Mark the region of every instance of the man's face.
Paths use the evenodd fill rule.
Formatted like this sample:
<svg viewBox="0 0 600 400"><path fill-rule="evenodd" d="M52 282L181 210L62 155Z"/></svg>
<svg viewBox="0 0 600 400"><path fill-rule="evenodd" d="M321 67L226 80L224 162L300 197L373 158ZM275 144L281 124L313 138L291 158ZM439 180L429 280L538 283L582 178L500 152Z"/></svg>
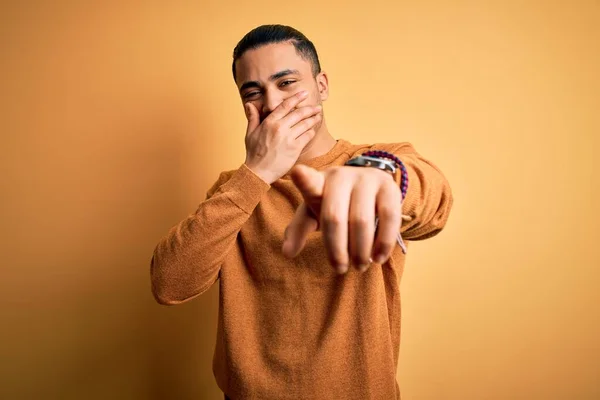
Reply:
<svg viewBox="0 0 600 400"><path fill-rule="evenodd" d="M293 44L289 42L283 42L263 46L256 49L246 51L236 62L236 71L237 77L236 82L243 104L250 102L257 108L260 114L261 122L284 100L303 90L308 90L309 96L297 106L320 105L328 96L327 76L323 73L318 74L316 79L313 75L311 62L301 57L297 52ZM320 124L315 129L320 128Z"/></svg>

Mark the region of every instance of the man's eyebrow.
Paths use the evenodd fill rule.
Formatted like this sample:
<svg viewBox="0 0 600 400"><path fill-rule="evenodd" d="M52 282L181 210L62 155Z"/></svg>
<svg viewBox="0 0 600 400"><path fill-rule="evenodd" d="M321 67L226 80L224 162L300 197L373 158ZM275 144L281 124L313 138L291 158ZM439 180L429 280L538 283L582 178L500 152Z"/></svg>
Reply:
<svg viewBox="0 0 600 400"><path fill-rule="evenodd" d="M281 78L285 76L295 74L299 74L299 71L297 70L287 69L276 73L270 76L269 80L273 81Z"/></svg>
<svg viewBox="0 0 600 400"><path fill-rule="evenodd" d="M270 81L274 81L288 75L299 74L298 70L287 69L278 72L270 76L269 79ZM240 90L240 92L250 88L260 88L261 84L257 81L248 81L241 85Z"/></svg>
<svg viewBox="0 0 600 400"><path fill-rule="evenodd" d="M240 92L244 91L245 89L254 88L260 88L260 85L258 81L247 81L249 82L245 82L240 88Z"/></svg>

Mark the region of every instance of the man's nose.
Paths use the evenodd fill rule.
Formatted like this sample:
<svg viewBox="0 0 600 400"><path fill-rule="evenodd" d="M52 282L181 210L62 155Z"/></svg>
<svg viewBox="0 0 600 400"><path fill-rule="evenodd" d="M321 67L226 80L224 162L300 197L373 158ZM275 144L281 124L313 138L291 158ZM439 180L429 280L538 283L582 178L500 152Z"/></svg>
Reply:
<svg viewBox="0 0 600 400"><path fill-rule="evenodd" d="M281 94L274 91L271 91L264 94L264 98L262 110L262 114L266 116L270 114L273 110L279 106L284 99Z"/></svg>

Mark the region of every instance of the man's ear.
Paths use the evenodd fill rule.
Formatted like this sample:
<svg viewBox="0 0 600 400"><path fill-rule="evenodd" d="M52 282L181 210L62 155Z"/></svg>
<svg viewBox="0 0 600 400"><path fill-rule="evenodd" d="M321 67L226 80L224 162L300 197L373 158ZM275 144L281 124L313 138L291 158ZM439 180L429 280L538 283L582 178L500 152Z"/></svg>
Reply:
<svg viewBox="0 0 600 400"><path fill-rule="evenodd" d="M316 76L316 80L320 96L321 101L323 101L327 100L329 94L329 90L328 79L326 72L322 71Z"/></svg>

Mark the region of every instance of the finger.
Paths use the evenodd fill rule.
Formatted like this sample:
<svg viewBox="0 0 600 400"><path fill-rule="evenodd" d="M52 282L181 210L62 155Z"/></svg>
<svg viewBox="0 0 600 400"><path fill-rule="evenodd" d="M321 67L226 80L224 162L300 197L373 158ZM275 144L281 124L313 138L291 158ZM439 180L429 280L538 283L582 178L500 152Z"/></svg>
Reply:
<svg viewBox="0 0 600 400"><path fill-rule="evenodd" d="M260 116L257 108L251 103L249 102L244 105L246 116L248 123L246 135L247 135L254 131L260 124Z"/></svg>
<svg viewBox="0 0 600 400"><path fill-rule="evenodd" d="M311 117L304 119L298 123L292 128L291 133L294 138L297 138L304 133L309 130L315 127L316 124L321 121L323 115L319 113Z"/></svg>
<svg viewBox="0 0 600 400"><path fill-rule="evenodd" d="M291 174L291 178L302 194L305 201L311 210L318 216L321 197L323 196L323 191L325 183L325 177L323 173L305 165L299 164L292 169Z"/></svg>
<svg viewBox="0 0 600 400"><path fill-rule="evenodd" d="M284 234L284 241L282 247L283 255L289 258L296 257L303 249L306 243L307 238L309 234L316 231L318 227L318 223L313 213L308 208L304 202L298 208L291 222L287 227Z"/></svg>
<svg viewBox="0 0 600 400"><path fill-rule="evenodd" d="M308 94L308 91L301 91L290 97L285 100L274 109L265 120L269 120L274 121L280 120L293 110L300 102L307 98Z"/></svg>
<svg viewBox="0 0 600 400"><path fill-rule="evenodd" d="M298 145L302 148L304 148L308 143L311 140L316 136L316 130L314 129L310 129L302 133L295 139Z"/></svg>
<svg viewBox="0 0 600 400"><path fill-rule="evenodd" d="M362 179L357 181L352 190L349 211L349 251L352 264L361 271L366 270L369 266L374 238L375 232L375 213L376 195L378 191L378 183L371 183L374 181L367 179Z"/></svg>
<svg viewBox="0 0 600 400"><path fill-rule="evenodd" d="M281 124L287 127L294 128L297 124L310 117L321 114L322 108L319 104L318 106L305 106L294 109L280 120Z"/></svg>
<svg viewBox="0 0 600 400"><path fill-rule="evenodd" d="M382 264L388 260L396 244L397 236L400 230L402 220L401 209L401 192L399 187L394 183L389 183L382 186L379 191L376 198L376 210L378 218L378 224L376 236L373 248L372 257L375 263Z"/></svg>
<svg viewBox="0 0 600 400"><path fill-rule="evenodd" d="M324 243L330 263L338 272L343 274L348 271L349 266L348 243L348 216L351 192L353 183L343 178L341 174L333 173L329 173L323 192L320 214L320 229L322 232Z"/></svg>

